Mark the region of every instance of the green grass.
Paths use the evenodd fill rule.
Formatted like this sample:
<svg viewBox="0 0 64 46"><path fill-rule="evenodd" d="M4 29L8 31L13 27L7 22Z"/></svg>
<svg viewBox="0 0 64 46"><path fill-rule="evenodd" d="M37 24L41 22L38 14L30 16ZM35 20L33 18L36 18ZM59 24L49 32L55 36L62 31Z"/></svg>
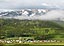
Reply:
<svg viewBox="0 0 64 46"><path fill-rule="evenodd" d="M52 45L56 46L58 45L59 46L64 45L64 43L60 43L62 42L58 43L28 43L16 44L0 44L0 46L54 46Z"/></svg>

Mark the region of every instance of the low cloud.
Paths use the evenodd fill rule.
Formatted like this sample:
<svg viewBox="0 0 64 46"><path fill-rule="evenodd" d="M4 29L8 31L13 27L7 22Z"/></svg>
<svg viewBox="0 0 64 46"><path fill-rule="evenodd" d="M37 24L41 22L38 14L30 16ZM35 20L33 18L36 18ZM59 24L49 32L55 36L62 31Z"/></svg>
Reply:
<svg viewBox="0 0 64 46"><path fill-rule="evenodd" d="M64 11L62 10L53 10L44 15L38 16L36 15L31 17L29 16L21 16L13 17L16 19L31 19L35 20L33 19L45 20L55 20L59 18L64 18Z"/></svg>
<svg viewBox="0 0 64 46"><path fill-rule="evenodd" d="M54 10L52 11L51 11L46 14L39 17L41 19L45 19L49 20L53 19L64 18L64 11L62 10Z"/></svg>

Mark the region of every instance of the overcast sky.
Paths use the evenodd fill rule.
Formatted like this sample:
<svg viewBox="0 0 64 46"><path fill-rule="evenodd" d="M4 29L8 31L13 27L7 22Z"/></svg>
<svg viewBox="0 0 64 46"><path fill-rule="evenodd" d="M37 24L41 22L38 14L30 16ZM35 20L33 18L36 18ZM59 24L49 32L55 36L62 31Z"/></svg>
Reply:
<svg viewBox="0 0 64 46"><path fill-rule="evenodd" d="M60 8L64 8L64 0L0 0L0 10L1 8L4 9L8 8L6 9L13 8L17 8L15 9L19 8L23 8L32 7L36 7L36 8L40 6L42 7L45 6L51 7L54 6Z"/></svg>

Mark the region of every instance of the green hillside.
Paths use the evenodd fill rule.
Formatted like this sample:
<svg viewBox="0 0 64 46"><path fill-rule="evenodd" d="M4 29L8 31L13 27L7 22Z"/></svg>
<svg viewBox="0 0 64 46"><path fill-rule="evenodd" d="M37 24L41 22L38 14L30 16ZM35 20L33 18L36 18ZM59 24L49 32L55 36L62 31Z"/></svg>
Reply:
<svg viewBox="0 0 64 46"><path fill-rule="evenodd" d="M53 21L56 23L63 27L64 27L64 21Z"/></svg>
<svg viewBox="0 0 64 46"><path fill-rule="evenodd" d="M10 19L0 19L0 39L10 38L11 36L11 38L14 37L34 37L34 39L38 39L42 40L47 39L63 39L64 37L64 27L57 23L53 21L49 21L35 20L24 20Z"/></svg>

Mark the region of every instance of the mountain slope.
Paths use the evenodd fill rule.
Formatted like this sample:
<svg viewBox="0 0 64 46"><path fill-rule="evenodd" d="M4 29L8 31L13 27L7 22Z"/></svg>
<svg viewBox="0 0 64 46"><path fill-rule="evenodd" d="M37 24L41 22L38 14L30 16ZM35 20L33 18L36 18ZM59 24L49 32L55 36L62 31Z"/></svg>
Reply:
<svg viewBox="0 0 64 46"><path fill-rule="evenodd" d="M0 38L2 38L2 35L4 38L8 38L8 37L34 37L35 38L35 37L39 37L39 38L43 36L43 38L42 39L52 39L52 38L58 38L56 36L58 36L59 35L59 38L62 38L62 36L64 36L64 27L61 26L53 21L42 21L42 20L18 20L18 19L0 19ZM46 38L44 38L45 36ZM64 38L64 37L63 38Z"/></svg>

